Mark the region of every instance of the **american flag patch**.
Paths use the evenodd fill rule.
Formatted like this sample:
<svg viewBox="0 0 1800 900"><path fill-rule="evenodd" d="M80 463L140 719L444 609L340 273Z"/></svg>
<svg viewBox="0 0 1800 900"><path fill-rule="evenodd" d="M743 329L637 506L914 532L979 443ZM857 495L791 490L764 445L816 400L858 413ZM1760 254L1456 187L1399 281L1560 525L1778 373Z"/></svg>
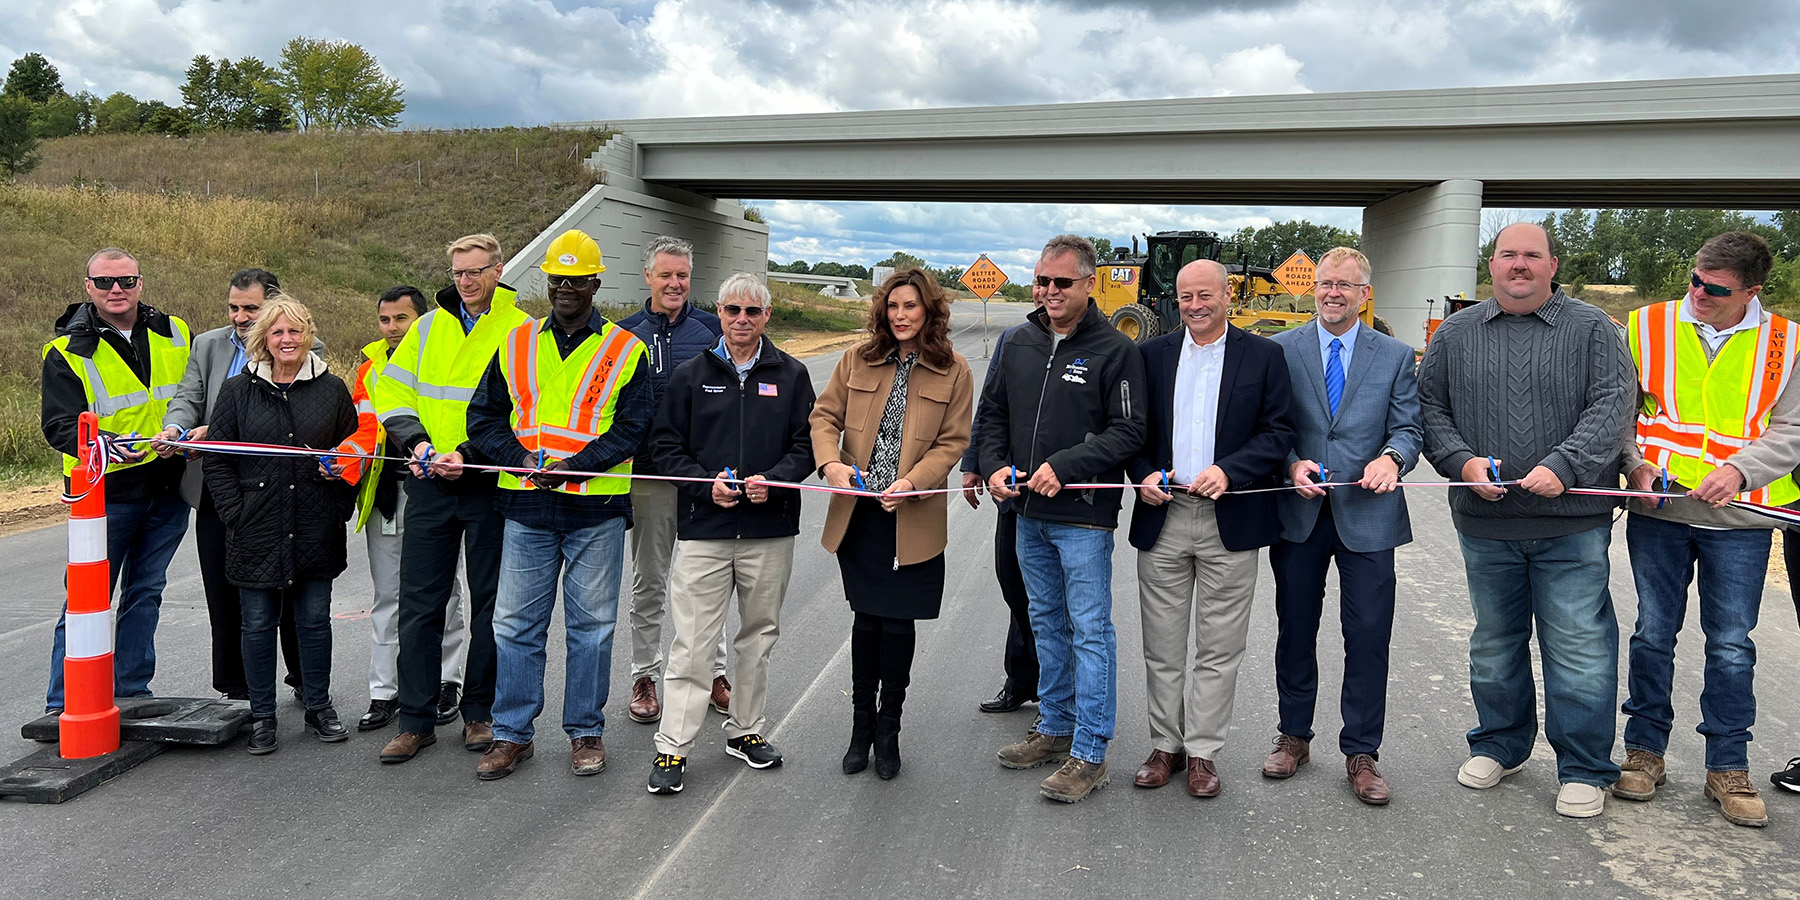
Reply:
<svg viewBox="0 0 1800 900"><path fill-rule="evenodd" d="M758 392L759 396L773 397L778 396L777 384L768 383L759 383L758 388Z"/></svg>

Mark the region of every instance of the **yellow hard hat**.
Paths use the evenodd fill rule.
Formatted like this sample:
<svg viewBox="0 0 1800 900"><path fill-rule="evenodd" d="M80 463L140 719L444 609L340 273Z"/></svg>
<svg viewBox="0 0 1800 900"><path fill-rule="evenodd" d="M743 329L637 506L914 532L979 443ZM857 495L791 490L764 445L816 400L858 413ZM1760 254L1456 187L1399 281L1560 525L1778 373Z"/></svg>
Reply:
<svg viewBox="0 0 1800 900"><path fill-rule="evenodd" d="M596 241L580 230L568 230L556 238L547 246L541 270L548 275L577 276L599 274L605 271L600 249Z"/></svg>

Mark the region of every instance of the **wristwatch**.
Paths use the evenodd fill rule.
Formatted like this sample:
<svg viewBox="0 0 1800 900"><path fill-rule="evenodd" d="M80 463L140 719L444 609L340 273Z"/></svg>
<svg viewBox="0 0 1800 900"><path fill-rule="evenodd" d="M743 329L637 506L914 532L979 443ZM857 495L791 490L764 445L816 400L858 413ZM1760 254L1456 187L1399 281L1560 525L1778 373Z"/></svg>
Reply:
<svg viewBox="0 0 1800 900"><path fill-rule="evenodd" d="M1403 470L1405 467L1404 459L1397 451L1391 448L1386 448L1382 451L1382 455L1392 459L1398 468Z"/></svg>

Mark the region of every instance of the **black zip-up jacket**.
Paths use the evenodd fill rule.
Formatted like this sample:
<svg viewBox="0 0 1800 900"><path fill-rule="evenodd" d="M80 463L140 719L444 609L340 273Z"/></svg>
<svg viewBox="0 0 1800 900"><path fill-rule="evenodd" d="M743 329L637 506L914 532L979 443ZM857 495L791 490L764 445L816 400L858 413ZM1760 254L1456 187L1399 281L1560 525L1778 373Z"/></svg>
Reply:
<svg viewBox="0 0 1800 900"><path fill-rule="evenodd" d="M1147 437L1144 365L1135 343L1116 330L1091 300L1084 316L1052 352L1053 336L1046 310L1040 308L1029 314L1027 324L1009 333L996 371L984 384L977 422L980 473L985 480L1010 466L1018 468L1021 485L1046 461L1062 483L1124 483L1126 464ZM1115 529L1123 490L1061 490L1054 498L1024 491L1013 506L1019 514L1040 520Z"/></svg>
<svg viewBox="0 0 1800 900"><path fill-rule="evenodd" d="M153 331L168 338L174 331L169 315L140 302L131 340L102 322L90 301L71 304L55 324L55 334L70 336L69 349L74 355L92 358L101 341L107 341L142 381L148 382L151 363L148 333ZM83 383L60 353L48 353L43 360L41 379L41 431L51 447L64 455L77 456L79 415L88 409ZM166 459L153 458L141 465L110 471L106 477L106 498L113 502L136 502L176 494L185 469L184 458L178 453ZM137 444L130 449L145 450L149 445Z"/></svg>
<svg viewBox="0 0 1800 900"><path fill-rule="evenodd" d="M682 364L707 352L718 343L722 335L722 324L717 315L696 306L691 300L684 304L674 321L651 309L652 298L646 298L641 310L619 321L619 325L631 331L646 345L647 369L651 377L654 390L653 402L659 402L673 372ZM634 461L634 471L640 474L657 474L647 431L644 446Z"/></svg>
<svg viewBox="0 0 1800 900"><path fill-rule="evenodd" d="M809 417L816 397L806 366L765 339L758 358L741 383L735 368L711 349L675 368L658 409L651 435L651 447L659 472L673 476L713 478L728 467L740 478L760 474L772 481L801 482L813 472ZM685 540L792 537L800 531L801 491L773 487L766 502L757 505L740 496L735 507L720 507L712 501L710 483L679 483L678 538Z"/></svg>

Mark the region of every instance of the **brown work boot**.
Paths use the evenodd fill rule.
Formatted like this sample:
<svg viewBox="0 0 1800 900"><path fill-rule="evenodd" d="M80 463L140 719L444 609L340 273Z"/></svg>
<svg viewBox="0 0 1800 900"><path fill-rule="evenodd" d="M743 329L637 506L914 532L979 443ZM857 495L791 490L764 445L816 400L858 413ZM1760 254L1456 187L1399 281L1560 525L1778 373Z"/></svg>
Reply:
<svg viewBox="0 0 1800 900"><path fill-rule="evenodd" d="M732 686L725 676L719 675L713 679L710 696L710 707L721 714L729 714L730 709Z"/></svg>
<svg viewBox="0 0 1800 900"><path fill-rule="evenodd" d="M1374 757L1369 754L1356 754L1346 758L1347 778L1358 800L1370 805L1386 805L1390 800L1389 786L1378 770Z"/></svg>
<svg viewBox="0 0 1800 900"><path fill-rule="evenodd" d="M648 676L634 680L627 715L636 723L653 723L659 721L662 714L655 680Z"/></svg>
<svg viewBox="0 0 1800 900"><path fill-rule="evenodd" d="M997 753L1001 766L1011 769L1029 769L1049 763L1060 762L1066 758L1072 746L1072 736L1051 736L1042 734L1033 729L1024 740L1004 747Z"/></svg>
<svg viewBox="0 0 1800 900"><path fill-rule="evenodd" d="M485 753L495 741L491 721L469 721L465 716L465 725L463 731L465 749L472 752Z"/></svg>
<svg viewBox="0 0 1800 900"><path fill-rule="evenodd" d="M587 776L597 774L604 770L606 758L606 752L601 735L573 738L570 763L572 774L579 776Z"/></svg>
<svg viewBox="0 0 1800 900"><path fill-rule="evenodd" d="M1707 798L1718 802L1723 817L1733 824L1751 827L1764 827L1769 823L1765 805L1759 794L1749 781L1746 770L1723 771L1708 771L1704 793Z"/></svg>
<svg viewBox="0 0 1800 900"><path fill-rule="evenodd" d="M402 763L411 759L420 751L436 742L435 735L401 731L384 746L380 752L380 762L388 764Z"/></svg>
<svg viewBox="0 0 1800 900"><path fill-rule="evenodd" d="M1065 803L1079 802L1108 782L1106 763L1093 763L1071 757L1056 771L1040 783L1040 793L1046 798Z"/></svg>
<svg viewBox="0 0 1800 900"><path fill-rule="evenodd" d="M1266 777L1274 779L1285 779L1294 775L1300 766L1310 762L1310 740L1284 734L1279 734L1273 739L1274 749L1265 759L1262 766L1262 774Z"/></svg>
<svg viewBox="0 0 1800 900"><path fill-rule="evenodd" d="M1639 749L1628 749L1619 780L1615 784L1612 791L1615 797L1636 801L1647 801L1653 798L1658 787L1666 783L1665 762L1664 757Z"/></svg>
<svg viewBox="0 0 1800 900"><path fill-rule="evenodd" d="M511 741L490 739L490 746L483 754L477 766L476 773L479 780L494 780L503 778L513 773L519 763L532 758L535 748L532 742L520 744Z"/></svg>

